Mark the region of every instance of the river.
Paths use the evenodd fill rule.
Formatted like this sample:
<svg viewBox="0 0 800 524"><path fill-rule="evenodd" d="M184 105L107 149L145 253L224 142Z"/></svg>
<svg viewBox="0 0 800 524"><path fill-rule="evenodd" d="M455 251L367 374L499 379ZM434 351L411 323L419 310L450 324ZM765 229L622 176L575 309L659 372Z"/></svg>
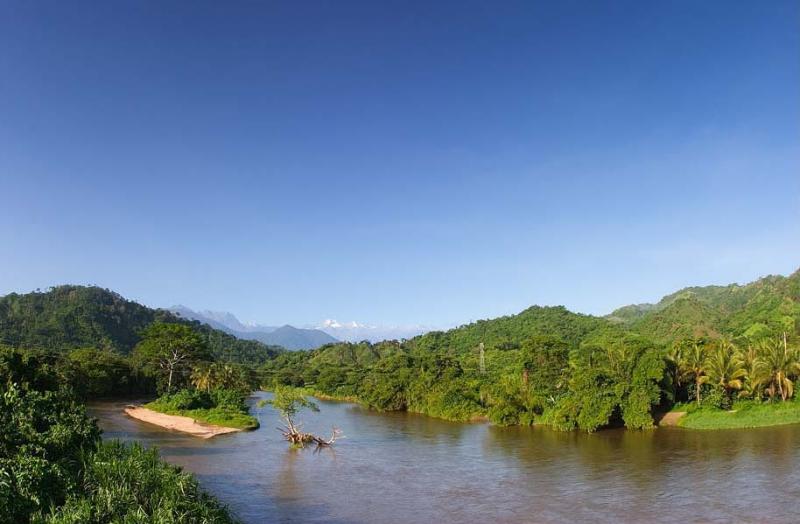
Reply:
<svg viewBox="0 0 800 524"><path fill-rule="evenodd" d="M253 412L261 419L261 429L203 440L159 428L127 417L122 411L125 402L91 403L89 412L98 419L105 437L139 441L148 446L157 446L163 458L196 474L202 486L228 505L236 516L247 523L329 522L334 523L376 523L553 522L576 521L609 522L798 522L800 511L800 425L736 431L699 431L671 428L643 431L608 430L593 434L563 433L540 428L499 428L484 424L459 424L408 413L378 413L347 403L319 401L321 412L301 414L306 430L326 435L335 423L346 435L333 449L290 450L276 429L280 418L270 407L256 408L253 398Z"/></svg>

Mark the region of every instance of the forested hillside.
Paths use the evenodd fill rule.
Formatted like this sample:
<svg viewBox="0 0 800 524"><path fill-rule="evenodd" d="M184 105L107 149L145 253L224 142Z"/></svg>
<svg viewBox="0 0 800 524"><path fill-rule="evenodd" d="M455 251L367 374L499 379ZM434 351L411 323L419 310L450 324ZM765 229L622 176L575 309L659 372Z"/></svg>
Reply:
<svg viewBox="0 0 800 524"><path fill-rule="evenodd" d="M409 347L433 351L444 349L458 352L473 351L481 341L488 347L506 349L517 349L528 338L541 335L552 336L572 345L577 345L588 339L608 331L621 332L613 324L601 318L571 312L562 306L556 307L547 307L533 306L518 314L487 320L482 320L443 332L430 332L411 339L408 343Z"/></svg>
<svg viewBox="0 0 800 524"><path fill-rule="evenodd" d="M64 285L46 291L23 294L13 293L0 298L0 343L12 346L53 351L66 351L81 347L89 347L112 350L124 355L128 354L141 339L143 331L155 322L179 323L188 325L203 337L212 355L218 359L242 363L262 363L280 352L281 348L250 340L240 340L233 336L202 323L181 319L166 310L149 308L124 298L118 294L98 287Z"/></svg>
<svg viewBox="0 0 800 524"><path fill-rule="evenodd" d="M769 276L745 285L690 287L666 296L656 304L645 304L626 306L611 313L607 318L662 343L670 343L685 337L717 337L723 334L738 337L780 332L797 333L800 314L800 269L789 276Z"/></svg>

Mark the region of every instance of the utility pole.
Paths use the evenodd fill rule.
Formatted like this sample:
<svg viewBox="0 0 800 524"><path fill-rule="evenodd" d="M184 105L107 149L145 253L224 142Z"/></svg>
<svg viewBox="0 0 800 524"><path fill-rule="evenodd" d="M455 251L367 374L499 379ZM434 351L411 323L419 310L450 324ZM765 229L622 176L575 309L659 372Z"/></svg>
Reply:
<svg viewBox="0 0 800 524"><path fill-rule="evenodd" d="M482 341L479 345L479 360L480 372L482 375L486 373L485 362L485 347L483 342Z"/></svg>

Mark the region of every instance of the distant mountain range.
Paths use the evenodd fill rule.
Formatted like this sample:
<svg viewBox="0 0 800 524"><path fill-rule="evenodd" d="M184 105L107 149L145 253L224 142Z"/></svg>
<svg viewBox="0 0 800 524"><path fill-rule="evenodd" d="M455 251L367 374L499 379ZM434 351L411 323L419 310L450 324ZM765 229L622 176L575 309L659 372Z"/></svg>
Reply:
<svg viewBox="0 0 800 524"><path fill-rule="evenodd" d="M313 329L297 328L290 325L285 325L281 327L245 324L232 314L227 312L201 311L195 311L185 306L178 305L167 309L173 313L183 318L200 321L216 329L224 331L241 339L259 341L269 345L278 345L290 350L313 349L329 343L338 342L338 339L319 329Z"/></svg>

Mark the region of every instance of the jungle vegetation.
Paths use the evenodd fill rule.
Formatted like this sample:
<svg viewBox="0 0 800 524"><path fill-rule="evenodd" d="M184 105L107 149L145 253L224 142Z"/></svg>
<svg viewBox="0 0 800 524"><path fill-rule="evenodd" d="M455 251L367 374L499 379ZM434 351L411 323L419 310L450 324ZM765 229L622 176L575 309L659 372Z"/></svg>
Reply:
<svg viewBox="0 0 800 524"><path fill-rule="evenodd" d="M62 523L158 522L182 523L235 521L223 506L200 489L195 479L178 468L159 461L157 452L137 445L128 446L115 441L102 443L96 422L88 417L74 390L75 376L70 375L69 366L47 354L0 347L0 426L3 430L0 434L0 519L4 522Z"/></svg>
<svg viewBox="0 0 800 524"><path fill-rule="evenodd" d="M650 428L659 414L669 410L677 403L693 405L692 409L733 411L737 406L791 401L800 372L798 319L800 315L800 271L788 277L768 277L750 284L687 289L666 297L656 305L627 306L603 318L572 313L562 307L533 307L517 315L477 322L445 332L428 333L410 340L331 344L313 351L280 354L262 366L265 385L299 386L327 397L355 400L377 410L407 410L447 419L464 421L483 417L502 425L542 423L558 429L593 431L608 426L623 425L629 428Z"/></svg>

